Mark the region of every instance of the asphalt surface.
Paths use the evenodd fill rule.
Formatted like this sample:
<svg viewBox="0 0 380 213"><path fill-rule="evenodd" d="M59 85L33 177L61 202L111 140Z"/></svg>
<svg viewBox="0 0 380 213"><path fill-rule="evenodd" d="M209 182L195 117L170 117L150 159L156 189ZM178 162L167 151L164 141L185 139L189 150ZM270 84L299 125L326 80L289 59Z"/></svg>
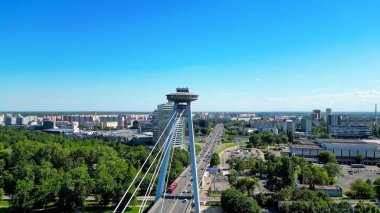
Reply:
<svg viewBox="0 0 380 213"><path fill-rule="evenodd" d="M161 198L149 211L151 213L158 213L162 212L167 213L178 213L189 212L192 210L193 202L193 191L191 170L189 165L180 176L175 180L178 184L177 188L171 193L165 193L165 199ZM201 181L204 174L209 164L211 155L216 149L221 139L221 135L224 128L222 124L218 124L206 139L205 145L203 147L201 152L197 158L197 164L198 184L201 185Z"/></svg>

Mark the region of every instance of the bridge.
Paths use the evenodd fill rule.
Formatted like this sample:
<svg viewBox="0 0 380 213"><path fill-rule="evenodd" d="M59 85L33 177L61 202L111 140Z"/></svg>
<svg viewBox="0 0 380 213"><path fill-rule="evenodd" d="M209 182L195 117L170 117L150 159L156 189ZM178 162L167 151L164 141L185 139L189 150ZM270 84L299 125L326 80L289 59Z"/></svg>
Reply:
<svg viewBox="0 0 380 213"><path fill-rule="evenodd" d="M157 189L154 198L154 205L150 208L149 212L156 213L160 212L171 213L195 212L200 213L200 204L199 191L202 186L202 178L210 161L210 157L220 142L221 135L223 130L223 124L218 124L206 139L205 143L198 157L196 157L193 124L191 106L191 102L198 99L198 95L189 92L188 88L177 88L177 92L166 95L168 100L174 102L174 106L173 113L167 125L145 161L127 189L113 212L123 212L128 208L148 173L153 173L147 189L144 196L139 198L142 203L138 212L143 213L148 200L153 200L151 193L156 180L158 178ZM173 137L182 117L187 117L189 137L190 166L186 168L176 180L177 185L173 191L168 192L169 186L172 184L168 182L173 155ZM144 167L150 158L153 157L153 160L145 173L141 174ZM143 174L142 178L137 184L136 179ZM162 139L167 132L166 140ZM207 201L208 198L202 198L201 200ZM154 170L152 167L155 165Z"/></svg>

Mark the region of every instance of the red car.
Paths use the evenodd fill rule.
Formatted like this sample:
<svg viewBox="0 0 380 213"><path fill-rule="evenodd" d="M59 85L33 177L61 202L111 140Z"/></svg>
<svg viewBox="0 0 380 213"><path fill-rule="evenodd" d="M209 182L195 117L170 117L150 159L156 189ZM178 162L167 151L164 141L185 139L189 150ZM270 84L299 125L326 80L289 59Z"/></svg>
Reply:
<svg viewBox="0 0 380 213"><path fill-rule="evenodd" d="M178 184L175 182L173 183L169 186L169 187L167 191L168 193L172 193L174 191Z"/></svg>

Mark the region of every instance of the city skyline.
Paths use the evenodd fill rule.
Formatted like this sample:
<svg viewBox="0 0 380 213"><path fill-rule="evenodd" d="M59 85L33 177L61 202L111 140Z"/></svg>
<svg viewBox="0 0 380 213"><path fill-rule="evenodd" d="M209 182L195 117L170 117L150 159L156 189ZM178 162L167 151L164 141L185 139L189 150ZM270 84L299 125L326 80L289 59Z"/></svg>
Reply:
<svg viewBox="0 0 380 213"><path fill-rule="evenodd" d="M194 105L194 111L266 112L275 111L307 112L317 108L324 110L328 108L342 112L374 112L374 105L380 101L380 63L378 59L380 52L380 15L377 10L380 6L380 2L368 1L364 4L357 1L329 1L255 2L232 3L227 1L175 3L141 2L136 3L117 1L65 2L40 1L31 3L6 2L0 9L0 47L0 71L2 81L0 85L0 111L153 111L158 104L166 103L165 95L178 86L188 86L192 92L199 94L199 99Z"/></svg>

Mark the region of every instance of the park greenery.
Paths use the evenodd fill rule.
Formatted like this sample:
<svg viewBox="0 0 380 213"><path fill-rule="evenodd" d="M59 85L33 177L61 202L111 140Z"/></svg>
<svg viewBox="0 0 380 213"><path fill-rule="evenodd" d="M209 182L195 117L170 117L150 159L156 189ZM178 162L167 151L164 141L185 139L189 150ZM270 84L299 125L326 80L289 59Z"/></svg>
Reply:
<svg viewBox="0 0 380 213"><path fill-rule="evenodd" d="M218 154L214 152L211 156L210 159L210 167L214 167L220 164L221 163L220 159L219 154Z"/></svg>
<svg viewBox="0 0 380 213"><path fill-rule="evenodd" d="M292 134L282 134L284 133L279 134L275 134L271 132L263 132L261 133L256 133L249 137L249 143L247 143L247 148L260 147L266 146L269 145L289 143L295 142Z"/></svg>
<svg viewBox="0 0 380 213"><path fill-rule="evenodd" d="M351 198L358 199L373 199L375 198L380 199L380 178L378 178L372 183L371 179L364 180L360 178L352 182L350 187L350 191L347 192L347 196Z"/></svg>
<svg viewBox="0 0 380 213"><path fill-rule="evenodd" d="M0 192L12 195L11 206L15 211L30 211L34 209L43 209L47 208L70 212L84 207L86 196L95 196L99 205L104 206L113 205L119 201L142 165L147 158L150 150L142 146L128 146L122 143L95 139L86 139L73 138L62 135L54 135L38 131L28 131L23 128L0 127ZM176 149L173 158L169 181L173 182L189 163L188 151ZM148 174L138 194L145 192L152 175ZM138 178L137 184L153 161L151 156ZM131 196L130 192L127 197Z"/></svg>
<svg viewBox="0 0 380 213"><path fill-rule="evenodd" d="M238 191L234 189L226 189L222 194L221 201L223 210L226 212L231 213L260 213L261 209L258 205L258 204L254 199L250 197L246 197L245 195Z"/></svg>
<svg viewBox="0 0 380 213"><path fill-rule="evenodd" d="M285 187L294 187L297 179L301 183L310 185L311 189L313 189L315 185L329 185L335 183L335 178L341 174L340 168L339 164L331 163L326 164L322 167L309 163L303 158L294 156L292 157L284 156L278 157L268 152L266 161L256 159L252 157L247 157L245 160L240 157L234 157L228 160L227 161L231 169L231 174L229 179L232 186L235 182L236 176L247 174L252 176L261 177L265 175L267 179L267 188L274 190L279 190Z"/></svg>
<svg viewBox="0 0 380 213"><path fill-rule="evenodd" d="M328 195L320 195L313 191L316 185L329 185L335 183L335 177L341 175L341 169L334 159L329 160L322 166L315 165L307 161L303 158L294 156L293 157L283 156L278 157L270 152L266 154L266 160L257 159L252 157L247 157L244 159L240 157L233 157L226 161L230 167L230 175L228 180L230 184L234 189L238 190L241 194L250 198L255 196L261 206L273 206L278 201L290 200L297 199L296 194L307 193L304 196L311 194L314 203L307 202L303 199L293 205L285 205L282 212L293 212L296 205L304 205L308 208L317 209L320 207L327 208L341 209L345 206L333 205L331 200L326 201ZM253 193L258 184L259 179L264 177L266 180L266 186L272 193L268 195L261 194L257 195ZM295 184L297 180L301 183L309 185L310 190L302 190L297 188ZM321 200L320 196L324 198Z"/></svg>

